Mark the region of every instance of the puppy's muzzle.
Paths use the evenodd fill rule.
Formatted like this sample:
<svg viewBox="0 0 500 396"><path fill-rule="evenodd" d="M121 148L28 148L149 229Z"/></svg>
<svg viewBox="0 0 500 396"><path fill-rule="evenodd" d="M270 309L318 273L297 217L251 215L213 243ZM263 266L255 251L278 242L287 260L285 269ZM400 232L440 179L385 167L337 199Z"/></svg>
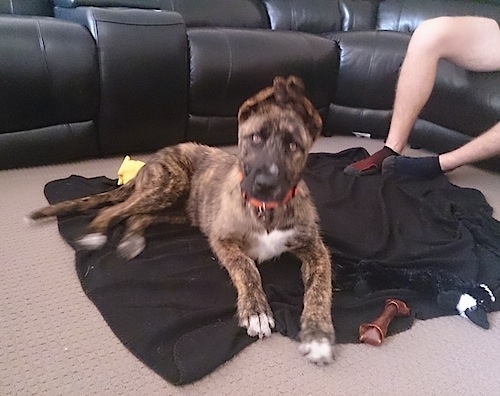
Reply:
<svg viewBox="0 0 500 396"><path fill-rule="evenodd" d="M243 191L247 196L263 201L280 201L283 197L286 190L283 185L283 181L280 174L278 166L274 163L270 165L264 165L256 168L250 169L247 168L241 182L241 187Z"/></svg>
<svg viewBox="0 0 500 396"><path fill-rule="evenodd" d="M253 183L253 196L260 199L274 199L279 192L279 180L278 178L279 172L278 168L276 164L273 164L268 167L262 168L256 171L255 177Z"/></svg>
<svg viewBox="0 0 500 396"><path fill-rule="evenodd" d="M298 189L296 185L289 187L288 185L284 186L283 180L279 176L280 174L279 169L276 165L272 165L268 168L260 168L256 171L252 172L248 172L248 167L246 170L248 174L240 173L241 188L243 197L253 206L257 208L261 212L274 209L279 206L285 204L297 195Z"/></svg>

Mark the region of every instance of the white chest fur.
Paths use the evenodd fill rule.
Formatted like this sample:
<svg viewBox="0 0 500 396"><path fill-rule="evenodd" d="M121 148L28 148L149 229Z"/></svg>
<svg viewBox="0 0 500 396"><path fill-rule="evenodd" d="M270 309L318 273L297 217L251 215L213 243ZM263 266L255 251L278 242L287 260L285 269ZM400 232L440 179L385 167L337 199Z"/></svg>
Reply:
<svg viewBox="0 0 500 396"><path fill-rule="evenodd" d="M278 256L289 249L289 243L296 233L295 229L290 229L288 230L274 230L269 233L265 232L258 234L254 234L253 238L253 242L248 252L249 256L255 260L261 262Z"/></svg>

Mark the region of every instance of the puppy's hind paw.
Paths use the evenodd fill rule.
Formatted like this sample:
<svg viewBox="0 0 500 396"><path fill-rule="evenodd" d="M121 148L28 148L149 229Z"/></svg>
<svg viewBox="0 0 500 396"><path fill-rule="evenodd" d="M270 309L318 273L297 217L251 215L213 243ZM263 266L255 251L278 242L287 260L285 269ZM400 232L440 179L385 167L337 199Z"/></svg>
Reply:
<svg viewBox="0 0 500 396"><path fill-rule="evenodd" d="M316 364L321 366L329 364L333 361L333 348L331 344L327 338L321 338L323 339L305 341L301 342L299 348L299 352L303 355L310 361Z"/></svg>
<svg viewBox="0 0 500 396"><path fill-rule="evenodd" d="M247 328L247 334L252 337L258 336L260 340L264 337L270 337L272 330L275 326L275 322L272 316L265 313L258 314L252 315L241 322L241 326Z"/></svg>
<svg viewBox="0 0 500 396"><path fill-rule="evenodd" d="M77 240L76 242L79 247L85 250L96 250L102 248L106 244L107 240L107 236L101 233L90 233Z"/></svg>
<svg viewBox="0 0 500 396"><path fill-rule="evenodd" d="M144 237L140 235L130 235L123 238L120 242L117 248L118 252L120 256L128 260L130 260L136 257L144 251L146 245L146 241Z"/></svg>

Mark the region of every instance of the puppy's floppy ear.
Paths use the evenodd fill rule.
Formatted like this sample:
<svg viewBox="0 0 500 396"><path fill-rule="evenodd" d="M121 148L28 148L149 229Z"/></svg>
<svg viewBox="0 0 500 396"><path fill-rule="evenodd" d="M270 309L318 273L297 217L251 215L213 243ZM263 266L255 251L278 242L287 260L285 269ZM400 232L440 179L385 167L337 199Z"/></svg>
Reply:
<svg viewBox="0 0 500 396"><path fill-rule="evenodd" d="M290 76L286 78L280 77L276 77L273 82L274 94L276 102L279 106L286 107L290 107L300 115L314 140L320 134L323 125L321 117L309 99L305 95L305 87L303 81L299 78L295 76Z"/></svg>
<svg viewBox="0 0 500 396"><path fill-rule="evenodd" d="M242 122L249 118L250 114L255 111L259 107L267 103L275 103L281 107L291 106L292 101L298 96L303 96L304 92L304 83L300 78L293 76L286 78L279 76L274 78L272 86L263 89L256 94L245 101L240 107L238 113L238 122Z"/></svg>
<svg viewBox="0 0 500 396"><path fill-rule="evenodd" d="M284 106L291 103L291 102L299 97L303 96L305 90L303 81L299 78L295 76L290 76L286 79L280 76L276 76L273 81L274 95L276 102L279 106Z"/></svg>
<svg viewBox="0 0 500 396"><path fill-rule="evenodd" d="M278 76L273 79L273 85L260 91L255 95L245 101L241 106L238 113L238 122L241 123L250 117L251 113L257 110L257 108L267 103L275 103L279 106L285 108L290 108L297 112L303 120L314 140L320 134L323 124L320 115L309 100L304 94L305 89L303 81L299 78L295 76L286 77Z"/></svg>

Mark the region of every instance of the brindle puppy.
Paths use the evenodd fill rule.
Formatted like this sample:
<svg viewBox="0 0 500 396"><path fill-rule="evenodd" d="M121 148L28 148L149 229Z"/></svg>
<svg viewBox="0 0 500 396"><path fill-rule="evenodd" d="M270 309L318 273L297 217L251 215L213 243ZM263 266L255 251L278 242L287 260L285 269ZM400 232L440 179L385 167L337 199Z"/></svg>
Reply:
<svg viewBox="0 0 500 396"><path fill-rule="evenodd" d="M300 351L314 363L325 364L331 362L334 333L331 316L332 285L331 264L329 254L320 237L317 223L318 217L307 187L301 177L309 151L322 126L321 118L311 103L303 94L304 87L301 80L293 76L288 78L276 77L272 86L263 90L242 104L238 114L239 130L239 154L235 156L215 148L188 143L162 149L151 158L132 181L112 191L50 206L30 214L32 219L87 211L92 208L109 206L100 210L89 226L87 234L78 242L85 249L97 249L106 244L108 227L121 221L126 221L125 231L117 251L128 260L141 253L145 247L144 230L153 223L189 221L200 228L207 237L211 247L222 265L226 268L237 291L237 312L240 326L245 327L249 336L269 336L275 323L263 289L256 263L275 257L286 251L294 253L302 262L302 274L305 287L304 306L301 318Z"/></svg>

